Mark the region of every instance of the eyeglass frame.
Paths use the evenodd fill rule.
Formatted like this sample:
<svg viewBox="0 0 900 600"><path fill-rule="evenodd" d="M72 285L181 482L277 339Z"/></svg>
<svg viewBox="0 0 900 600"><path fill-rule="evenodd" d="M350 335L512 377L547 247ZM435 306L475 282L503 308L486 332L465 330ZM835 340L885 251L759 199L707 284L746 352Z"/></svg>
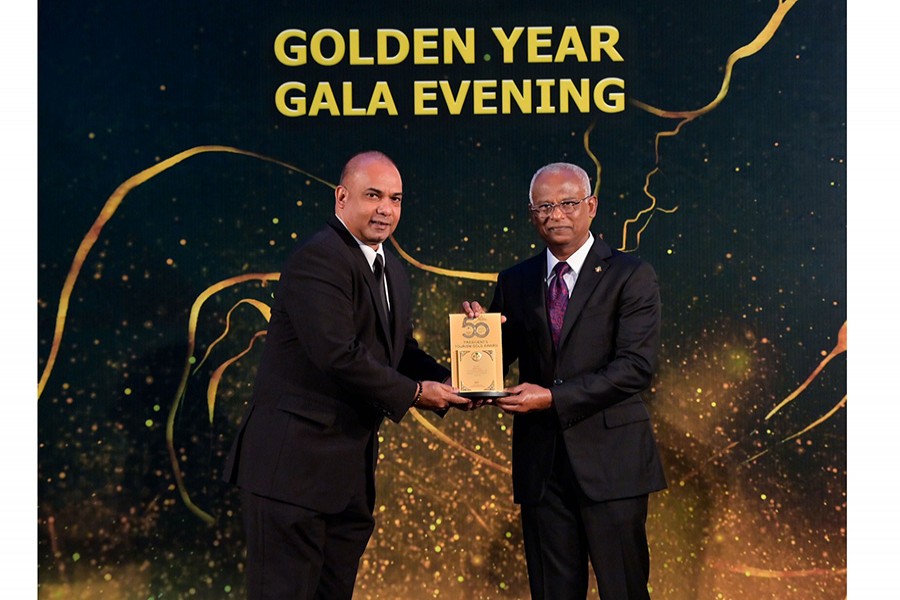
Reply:
<svg viewBox="0 0 900 600"><path fill-rule="evenodd" d="M541 218L549 218L555 209L559 208L563 215L572 215L580 204L594 196L593 193L579 200L566 200L556 203L546 202L536 206L530 201L527 208L535 215Z"/></svg>

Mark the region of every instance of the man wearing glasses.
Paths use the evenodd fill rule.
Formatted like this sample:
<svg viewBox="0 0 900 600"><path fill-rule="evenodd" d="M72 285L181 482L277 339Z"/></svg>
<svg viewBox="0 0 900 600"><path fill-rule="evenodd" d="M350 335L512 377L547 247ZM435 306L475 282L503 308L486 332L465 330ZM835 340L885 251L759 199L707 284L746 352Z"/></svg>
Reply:
<svg viewBox="0 0 900 600"><path fill-rule="evenodd" d="M513 484L515 501L521 505L524 544L532 598L536 600L586 599L589 561L593 567L602 600L648 599L649 555L645 526L649 493L667 487L647 410L639 394L649 387L656 365L660 323L660 300L655 272L647 262L612 249L589 231L598 206L587 173L576 165L554 162L536 171L531 182L529 207L531 220L547 249L500 274L489 311L502 313L504 368L519 360L520 384L507 389L510 395L492 402L513 416ZM462 305L471 318L484 311L475 301Z"/></svg>

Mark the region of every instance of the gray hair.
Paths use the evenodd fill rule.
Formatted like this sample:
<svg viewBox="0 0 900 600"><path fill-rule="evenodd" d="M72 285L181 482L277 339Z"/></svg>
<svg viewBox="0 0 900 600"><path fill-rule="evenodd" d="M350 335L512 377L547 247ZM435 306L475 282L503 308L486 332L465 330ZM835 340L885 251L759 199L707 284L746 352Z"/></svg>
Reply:
<svg viewBox="0 0 900 600"><path fill-rule="evenodd" d="M533 202L533 196L532 194L535 183L539 176L545 173L566 173L571 174L580 179L586 194L591 194L592 190L589 177L585 170L578 166L570 163L560 162L548 164L538 169L533 176L529 188L529 201Z"/></svg>

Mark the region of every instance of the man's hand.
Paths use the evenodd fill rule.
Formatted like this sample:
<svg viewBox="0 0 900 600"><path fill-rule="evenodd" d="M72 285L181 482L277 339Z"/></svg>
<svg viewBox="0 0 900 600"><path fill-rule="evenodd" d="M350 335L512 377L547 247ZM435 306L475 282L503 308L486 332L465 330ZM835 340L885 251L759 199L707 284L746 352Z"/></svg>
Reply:
<svg viewBox="0 0 900 600"><path fill-rule="evenodd" d="M462 308L467 317L472 318L476 318L487 311L476 301L471 302L467 301L462 301ZM501 314L501 323L506 322L506 317Z"/></svg>
<svg viewBox="0 0 900 600"><path fill-rule="evenodd" d="M511 395L504 397L494 398L492 404L497 406L506 412L511 414L520 413L525 413L549 409L553 403L551 390L535 384L527 383L523 383L506 389Z"/></svg>
<svg viewBox="0 0 900 600"><path fill-rule="evenodd" d="M421 381L422 389L422 393L419 399L415 402L414 406L418 408L433 410L440 410L452 407L468 410L473 407L471 400L457 395L452 387L444 383L433 381Z"/></svg>
<svg viewBox="0 0 900 600"><path fill-rule="evenodd" d="M470 318L475 318L485 312L482 306L476 301L471 302L467 301L462 301L462 308L466 315Z"/></svg>

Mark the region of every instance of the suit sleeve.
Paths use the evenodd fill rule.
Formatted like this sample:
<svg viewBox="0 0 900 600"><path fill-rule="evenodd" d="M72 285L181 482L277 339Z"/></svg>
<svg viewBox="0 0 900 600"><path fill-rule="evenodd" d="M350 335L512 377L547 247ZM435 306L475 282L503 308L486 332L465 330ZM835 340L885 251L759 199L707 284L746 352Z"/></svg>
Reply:
<svg viewBox="0 0 900 600"><path fill-rule="evenodd" d="M411 309L408 302L404 302L403 314L396 317L403 320L404 343L398 368L399 372L413 379L420 380L442 381L450 376L450 371L440 364L420 347L413 335ZM390 255L391 277L396 279L396 290L408 299L410 295L409 281L405 269Z"/></svg>
<svg viewBox="0 0 900 600"><path fill-rule="evenodd" d="M597 370L567 379L552 389L555 407L562 427L566 428L594 414L645 390L649 387L656 367L660 333L660 304L658 282L653 268L647 263L640 263L623 285L617 307L617 320L612 360ZM591 326L591 323L578 323L579 327Z"/></svg>
<svg viewBox="0 0 900 600"><path fill-rule="evenodd" d="M413 379L422 380L442 381L450 376L450 371L436 362L434 358L421 349L410 331L407 336L403 354L398 369L403 374Z"/></svg>
<svg viewBox="0 0 900 600"><path fill-rule="evenodd" d="M413 402L417 383L376 358L358 336L359 319L374 318L374 310L367 316L359 313L355 300L359 295L368 293L360 278L354 277L354 267L347 257L325 244L311 244L290 259L284 269L278 291L305 354L321 372L337 383L350 398L370 403L390 419L399 422Z"/></svg>

